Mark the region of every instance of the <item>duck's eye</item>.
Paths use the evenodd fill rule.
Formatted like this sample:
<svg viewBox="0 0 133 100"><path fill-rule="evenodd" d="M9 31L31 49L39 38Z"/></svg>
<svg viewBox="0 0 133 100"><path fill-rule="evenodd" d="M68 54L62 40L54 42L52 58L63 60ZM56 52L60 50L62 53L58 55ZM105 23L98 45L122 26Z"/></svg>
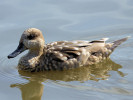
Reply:
<svg viewBox="0 0 133 100"><path fill-rule="evenodd" d="M35 35L31 35L27 36L27 39L31 40L35 38Z"/></svg>

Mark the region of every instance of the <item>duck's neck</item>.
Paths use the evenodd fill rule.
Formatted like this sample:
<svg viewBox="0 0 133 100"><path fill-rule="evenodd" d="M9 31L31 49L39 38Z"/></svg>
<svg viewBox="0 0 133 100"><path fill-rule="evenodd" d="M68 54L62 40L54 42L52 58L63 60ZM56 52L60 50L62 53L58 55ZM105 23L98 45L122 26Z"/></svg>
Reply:
<svg viewBox="0 0 133 100"><path fill-rule="evenodd" d="M33 70L34 70L39 62L39 60L41 56L42 54L43 56L43 48L36 50L31 49L33 50L30 49L28 53L22 57L20 59L18 64L18 68L21 70L28 70L26 71L30 70L28 71Z"/></svg>
<svg viewBox="0 0 133 100"><path fill-rule="evenodd" d="M33 49L29 50L28 54L26 55L29 56L40 57L43 53L43 48L36 50Z"/></svg>

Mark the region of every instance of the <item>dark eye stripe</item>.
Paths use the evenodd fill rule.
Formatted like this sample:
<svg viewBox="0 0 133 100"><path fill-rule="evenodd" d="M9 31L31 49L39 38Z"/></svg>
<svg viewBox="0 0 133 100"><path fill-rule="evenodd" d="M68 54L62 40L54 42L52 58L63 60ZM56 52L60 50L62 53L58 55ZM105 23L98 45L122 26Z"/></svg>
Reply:
<svg viewBox="0 0 133 100"><path fill-rule="evenodd" d="M35 35L31 35L27 36L28 39L31 40L35 38Z"/></svg>

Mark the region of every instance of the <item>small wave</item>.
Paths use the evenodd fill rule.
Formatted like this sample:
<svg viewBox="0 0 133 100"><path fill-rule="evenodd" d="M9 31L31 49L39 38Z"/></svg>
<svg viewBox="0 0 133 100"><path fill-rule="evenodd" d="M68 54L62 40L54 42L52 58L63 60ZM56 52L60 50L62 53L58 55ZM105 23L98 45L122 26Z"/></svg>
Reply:
<svg viewBox="0 0 133 100"><path fill-rule="evenodd" d="M9 61L6 57L2 57L1 59L0 57L0 77L4 79L5 80L12 81L16 80L15 81L23 82L23 79L19 76L18 71L16 65L17 64L16 61L17 63L16 59L15 59L11 61Z"/></svg>

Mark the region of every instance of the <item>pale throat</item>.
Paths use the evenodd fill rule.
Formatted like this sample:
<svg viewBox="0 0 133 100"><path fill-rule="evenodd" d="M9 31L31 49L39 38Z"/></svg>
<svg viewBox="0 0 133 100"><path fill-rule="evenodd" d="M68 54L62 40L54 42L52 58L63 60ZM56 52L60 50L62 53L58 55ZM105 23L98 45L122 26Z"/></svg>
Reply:
<svg viewBox="0 0 133 100"><path fill-rule="evenodd" d="M40 57L43 53L43 48L38 48L40 49L30 49L27 55L28 56L33 56Z"/></svg>
<svg viewBox="0 0 133 100"><path fill-rule="evenodd" d="M21 58L19 61L19 65L23 65L20 67L24 66L35 67L39 60L39 59L43 53L43 48L37 50L31 49L30 49L28 53L22 57Z"/></svg>

